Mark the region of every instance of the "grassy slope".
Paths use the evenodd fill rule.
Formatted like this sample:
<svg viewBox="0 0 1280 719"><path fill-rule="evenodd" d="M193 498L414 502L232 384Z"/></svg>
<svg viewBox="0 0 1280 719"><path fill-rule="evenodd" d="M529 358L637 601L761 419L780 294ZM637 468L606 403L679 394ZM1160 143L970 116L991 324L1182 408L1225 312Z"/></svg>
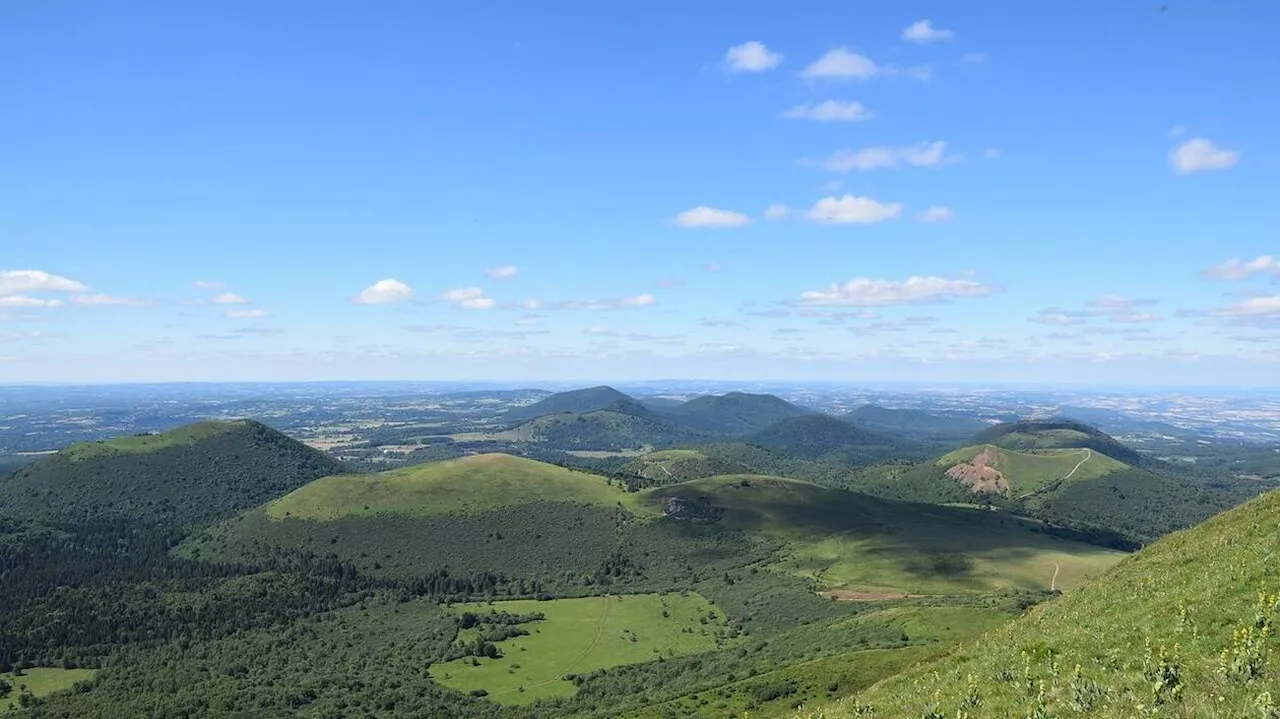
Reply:
<svg viewBox="0 0 1280 719"><path fill-rule="evenodd" d="M255 421L201 422L164 433L77 444L24 467L0 482L0 515L55 521L119 519L198 524L225 517L284 494L317 478L343 471L341 463Z"/></svg>
<svg viewBox="0 0 1280 719"><path fill-rule="evenodd" d="M660 506L674 496L695 507L709 504L724 510L720 523L727 527L769 535L785 543L774 567L813 580L826 587L871 591L896 591L931 593L979 592L1007 588L1048 589L1057 565L1059 588L1068 588L1101 571L1122 556L1118 553L1035 533L1033 523L1006 515L980 510L901 503L821 487L805 482L772 477L738 475L714 477L652 489L641 494L643 501Z"/></svg>
<svg viewBox="0 0 1280 719"><path fill-rule="evenodd" d="M26 669L21 677L12 674L0 673L0 678L13 686L9 697L0 699L0 712L17 707L19 695L23 688L38 698L57 692L68 690L78 681L88 681L94 677L96 670L90 669L69 669L42 667Z"/></svg>
<svg viewBox="0 0 1280 719"><path fill-rule="evenodd" d="M418 515L475 514L495 509L537 502L557 501L600 506L614 506L629 499L627 493L611 486L601 477L507 454L486 454L413 466L372 475L338 475L317 480L267 505L266 512L271 519L293 518L326 521L339 518L388 514Z"/></svg>
<svg viewBox="0 0 1280 719"><path fill-rule="evenodd" d="M716 631L723 628L723 613L698 594L676 595L658 594L575 598L549 601L510 601L454 605L450 610L457 614L468 611L482 614L491 610L520 614L542 612L547 618L520 626L532 633L496 643L505 656L496 659L480 658L473 667L470 657L432 665L430 674L437 683L466 692L476 689L486 690L490 699L507 704L527 704L542 698L572 696L578 688L563 678L568 674L585 674L598 669L717 649ZM712 611L720 619L700 624Z"/></svg>
<svg viewBox="0 0 1280 719"><path fill-rule="evenodd" d="M1275 551L1280 533L1280 492L1273 492L1184 532L1173 534L1117 565L1103 577L990 634L946 659L919 667L870 689L856 700L875 707L875 717L920 717L931 705L944 716L953 717L967 698L977 697L982 710L969 716L1211 717L1273 717L1280 702L1280 656L1274 629L1280 622L1275 592L1280 591L1280 560ZM1251 679L1227 670L1245 655L1254 656L1259 675ZM859 716L852 701L827 717ZM1253 636L1255 650L1242 652L1241 636ZM1273 627L1264 639L1260 626Z"/></svg>
<svg viewBox="0 0 1280 719"><path fill-rule="evenodd" d="M1081 449L1044 449L1032 451L1014 451L990 445L975 445L948 453L934 462L936 466L946 469L957 464L970 461L975 456L988 449L998 457L994 466L1004 475L1014 496L1040 489L1068 475L1075 469L1069 482L1083 482L1125 469L1129 466L1100 453Z"/></svg>

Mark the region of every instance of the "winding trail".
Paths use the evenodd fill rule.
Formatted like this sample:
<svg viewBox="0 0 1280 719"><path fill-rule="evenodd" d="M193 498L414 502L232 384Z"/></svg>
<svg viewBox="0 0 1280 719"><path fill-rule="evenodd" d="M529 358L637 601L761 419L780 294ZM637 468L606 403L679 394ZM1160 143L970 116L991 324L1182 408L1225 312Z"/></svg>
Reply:
<svg viewBox="0 0 1280 719"><path fill-rule="evenodd" d="M1060 564L1056 562L1054 563L1055 569L1053 576L1051 580L1051 591L1056 591L1056 581L1058 577L1060 569Z"/></svg>
<svg viewBox="0 0 1280 719"><path fill-rule="evenodd" d="M1078 462L1068 474L1039 488L1015 497L1014 500L1023 500L1038 494L1054 490L1067 480L1069 480L1080 468L1084 464L1092 458L1093 454L1091 449L1084 448L1085 455L1083 459Z"/></svg>

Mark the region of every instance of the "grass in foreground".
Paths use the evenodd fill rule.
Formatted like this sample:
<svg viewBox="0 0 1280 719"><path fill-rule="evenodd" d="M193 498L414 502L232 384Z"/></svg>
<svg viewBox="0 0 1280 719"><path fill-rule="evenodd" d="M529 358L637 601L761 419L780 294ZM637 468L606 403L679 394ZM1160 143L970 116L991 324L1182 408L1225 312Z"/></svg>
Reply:
<svg viewBox="0 0 1280 719"><path fill-rule="evenodd" d="M1121 563L1104 576L987 635L946 659L920 666L885 681L826 713L827 719L858 716L893 717L1098 717L1104 719L1138 717L1231 717L1269 719L1280 717L1280 599L1280 492L1274 492L1181 533L1171 535Z"/></svg>
<svg viewBox="0 0 1280 719"><path fill-rule="evenodd" d="M22 676L0 673L0 683L8 683L11 687L8 695L0 698L0 712L18 708L20 695L28 693L38 698L46 696L52 693L72 689L76 682L92 680L97 670L87 669L70 669L39 667L26 669Z"/></svg>
<svg viewBox="0 0 1280 719"><path fill-rule="evenodd" d="M468 657L430 666L433 681L464 692L484 690L488 698L505 704L526 704L544 698L573 696L578 687L563 677L568 674L586 674L594 670L716 649L724 627L724 614L699 594L623 595L542 601L511 601L454 605L450 610L460 616L465 612L484 614L493 611L515 614L544 613L545 619L520 625L531 633L495 643L504 655L497 659ZM459 639L465 642L468 630L462 630Z"/></svg>

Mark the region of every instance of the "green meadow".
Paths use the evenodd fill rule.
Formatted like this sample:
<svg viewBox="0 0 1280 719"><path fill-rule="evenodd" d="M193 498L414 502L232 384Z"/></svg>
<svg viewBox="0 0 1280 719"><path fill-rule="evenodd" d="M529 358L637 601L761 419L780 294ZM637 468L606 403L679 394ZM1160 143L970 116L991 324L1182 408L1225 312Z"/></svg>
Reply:
<svg viewBox="0 0 1280 719"><path fill-rule="evenodd" d="M538 601L526 600L457 604L449 609L459 616L466 612L482 615L491 611L519 614L542 613L546 618L522 625L530 634L496 642L502 654L501 658L467 657L430 666L432 680L462 692L486 691L487 698L505 704L527 704L543 698L572 696L578 688L565 678L566 674L586 674L595 670L712 650L734 640L725 638L724 613L697 593L673 594L618 595ZM458 641L467 641L474 630L460 630Z"/></svg>
<svg viewBox="0 0 1280 719"><path fill-rule="evenodd" d="M52 693L71 689L79 681L88 681L94 677L96 670L90 669L68 669L44 667L27 668L20 676L9 673L0 673L0 682L8 683L11 687L7 696L0 696L0 712L18 708L20 694L29 693L38 698L46 696Z"/></svg>

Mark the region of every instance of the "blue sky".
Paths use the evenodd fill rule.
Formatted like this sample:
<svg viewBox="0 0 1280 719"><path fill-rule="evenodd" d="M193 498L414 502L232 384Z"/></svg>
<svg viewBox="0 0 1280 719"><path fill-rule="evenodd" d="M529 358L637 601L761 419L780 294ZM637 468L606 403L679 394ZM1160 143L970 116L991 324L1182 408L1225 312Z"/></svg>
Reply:
<svg viewBox="0 0 1280 719"><path fill-rule="evenodd" d="M0 17L0 382L170 380L708 378L1231 384L1280 384L1280 105L1274 98L1276 4L1258 2L896 3L645 3L57 2L5 2Z"/></svg>

